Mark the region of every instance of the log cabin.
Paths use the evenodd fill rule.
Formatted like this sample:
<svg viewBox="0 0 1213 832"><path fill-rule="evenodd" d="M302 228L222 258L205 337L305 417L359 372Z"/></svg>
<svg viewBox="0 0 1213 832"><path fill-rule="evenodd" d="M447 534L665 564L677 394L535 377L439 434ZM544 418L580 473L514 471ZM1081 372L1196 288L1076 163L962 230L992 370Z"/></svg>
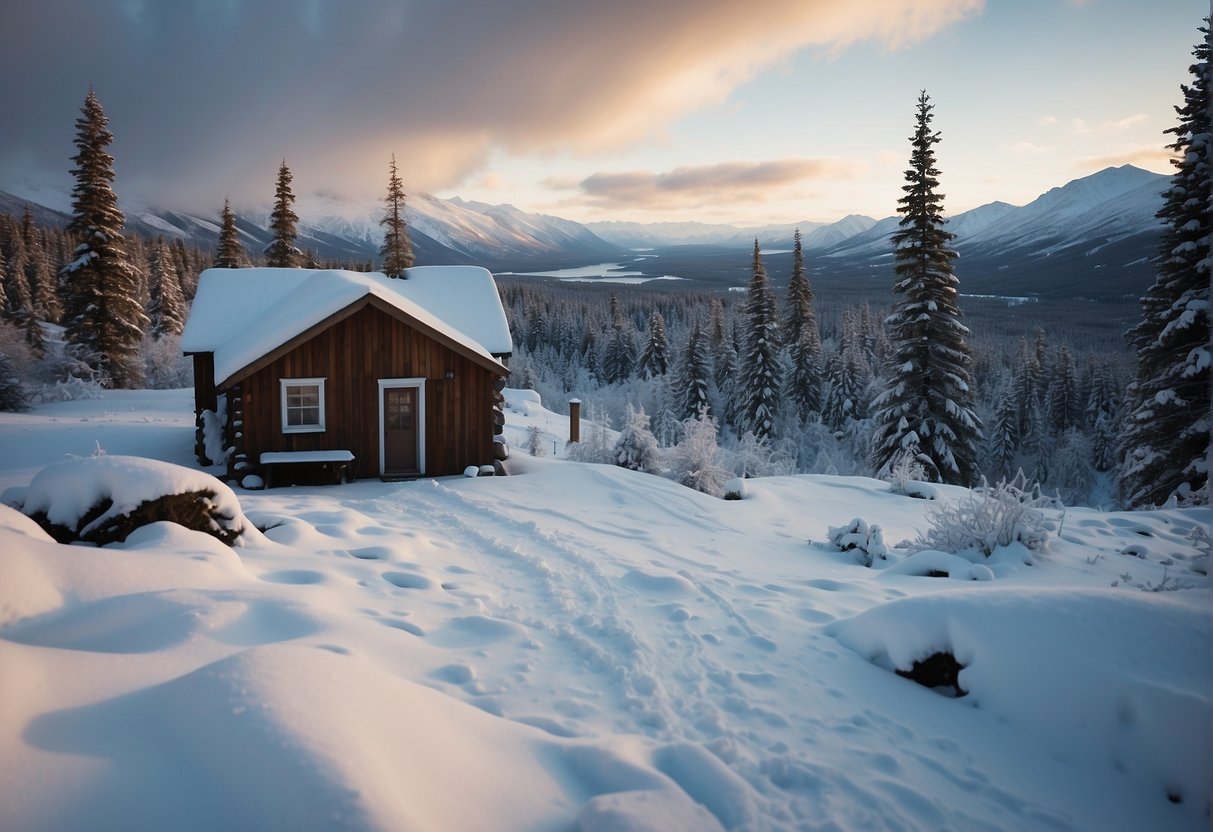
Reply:
<svg viewBox="0 0 1213 832"><path fill-rule="evenodd" d="M479 267L431 266L408 269L396 280L379 273L275 268L209 269L201 275L180 346L193 359L196 425L195 453L201 465L227 464L230 478L266 473L263 463L324 462L344 469L347 477L400 478L457 474L503 456L496 444L504 424L501 395L512 345L505 314L491 273Z"/></svg>

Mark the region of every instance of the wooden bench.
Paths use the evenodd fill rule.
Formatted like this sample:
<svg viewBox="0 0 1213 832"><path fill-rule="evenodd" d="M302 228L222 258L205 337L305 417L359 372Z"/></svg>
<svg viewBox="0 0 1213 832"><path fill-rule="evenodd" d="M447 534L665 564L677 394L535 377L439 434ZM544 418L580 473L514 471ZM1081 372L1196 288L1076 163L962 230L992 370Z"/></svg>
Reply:
<svg viewBox="0 0 1213 832"><path fill-rule="evenodd" d="M350 450L315 450L305 451L263 452L260 456L260 464L265 472L266 488L272 487L275 468L282 466L327 466L332 475L334 484L352 481L352 467L355 457Z"/></svg>

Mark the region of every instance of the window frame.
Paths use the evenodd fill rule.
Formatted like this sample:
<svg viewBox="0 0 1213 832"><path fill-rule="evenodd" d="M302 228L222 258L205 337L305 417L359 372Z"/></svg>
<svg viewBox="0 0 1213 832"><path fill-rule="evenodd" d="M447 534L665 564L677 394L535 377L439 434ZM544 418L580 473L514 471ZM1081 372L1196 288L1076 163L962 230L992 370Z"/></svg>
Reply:
<svg viewBox="0 0 1213 832"><path fill-rule="evenodd" d="M326 408L325 404L326 394L326 377L315 377L313 378L286 378L280 379L280 406L281 430L283 434L306 433L317 433L326 431ZM288 417L288 388L314 386L318 388L319 407L318 422L299 425L290 425Z"/></svg>

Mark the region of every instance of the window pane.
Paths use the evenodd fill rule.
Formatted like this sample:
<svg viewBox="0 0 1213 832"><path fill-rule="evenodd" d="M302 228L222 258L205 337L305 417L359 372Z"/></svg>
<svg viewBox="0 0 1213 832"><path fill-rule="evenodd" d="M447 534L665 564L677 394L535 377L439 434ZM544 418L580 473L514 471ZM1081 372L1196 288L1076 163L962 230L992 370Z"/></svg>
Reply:
<svg viewBox="0 0 1213 832"><path fill-rule="evenodd" d="M322 397L322 384L293 384L284 386L285 411L283 415L285 427L304 428L311 426L319 427L321 423Z"/></svg>

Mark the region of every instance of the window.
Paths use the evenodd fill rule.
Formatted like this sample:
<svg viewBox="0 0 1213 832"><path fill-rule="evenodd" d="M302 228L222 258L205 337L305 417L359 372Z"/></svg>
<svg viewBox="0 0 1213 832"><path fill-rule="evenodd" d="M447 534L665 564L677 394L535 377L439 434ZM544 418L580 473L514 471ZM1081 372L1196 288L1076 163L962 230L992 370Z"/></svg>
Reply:
<svg viewBox="0 0 1213 832"><path fill-rule="evenodd" d="M320 432L325 430L325 378L310 378L308 379L281 379L282 429L283 433Z"/></svg>

